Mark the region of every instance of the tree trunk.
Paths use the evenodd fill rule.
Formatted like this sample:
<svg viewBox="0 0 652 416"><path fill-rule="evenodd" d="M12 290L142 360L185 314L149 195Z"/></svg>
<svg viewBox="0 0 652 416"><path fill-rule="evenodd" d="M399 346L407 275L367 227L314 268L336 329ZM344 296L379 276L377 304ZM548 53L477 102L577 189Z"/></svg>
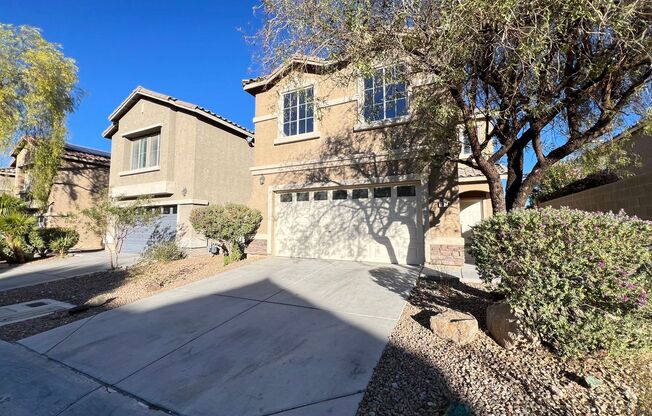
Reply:
<svg viewBox="0 0 652 416"><path fill-rule="evenodd" d="M506 212L506 205L504 196L503 192L503 188L499 174L493 175L485 175L487 179L490 193L490 197L492 205L492 209L494 214Z"/></svg>
<svg viewBox="0 0 652 416"><path fill-rule="evenodd" d="M515 200L518 193L522 186L523 182L524 154L522 148L515 146L507 153L507 166L508 174L507 183L505 193L506 209L511 210L519 206L515 206Z"/></svg>

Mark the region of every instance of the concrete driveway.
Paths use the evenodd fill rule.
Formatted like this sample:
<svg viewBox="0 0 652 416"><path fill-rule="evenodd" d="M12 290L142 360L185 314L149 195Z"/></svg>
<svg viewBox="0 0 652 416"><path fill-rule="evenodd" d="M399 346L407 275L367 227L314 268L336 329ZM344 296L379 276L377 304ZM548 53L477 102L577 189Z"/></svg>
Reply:
<svg viewBox="0 0 652 416"><path fill-rule="evenodd" d="M26 347L92 378L110 389L173 414L193 416L198 415L354 415L365 388L418 274L418 270L408 267L350 262L278 258L269 258L63 327L19 341Z"/></svg>
<svg viewBox="0 0 652 416"><path fill-rule="evenodd" d="M32 262L20 265L4 265L0 270L0 291L33 285L108 270L110 266L110 259L108 253L104 251L76 253L64 258L51 258ZM123 253L120 257L120 266L132 265L138 258L139 254Z"/></svg>

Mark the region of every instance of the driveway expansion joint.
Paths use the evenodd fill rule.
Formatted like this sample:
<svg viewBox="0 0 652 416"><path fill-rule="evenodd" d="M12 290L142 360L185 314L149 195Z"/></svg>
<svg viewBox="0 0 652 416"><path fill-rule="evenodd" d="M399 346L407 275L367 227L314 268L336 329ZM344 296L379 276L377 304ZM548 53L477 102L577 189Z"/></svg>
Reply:
<svg viewBox="0 0 652 416"><path fill-rule="evenodd" d="M358 394L364 393L366 391L363 389L352 393L344 394L325 399L319 400L313 402L292 407L281 410L263 414L262 416L272 416L277 415L294 410L300 409L315 405L348 397L354 396Z"/></svg>
<svg viewBox="0 0 652 416"><path fill-rule="evenodd" d="M54 416L59 416L76 404L90 395L104 387L105 388L110 389L124 396L132 399L145 405L149 409L166 413L172 416L187 416L146 400L112 384L106 382L54 358L31 349L27 346L13 342L10 344L18 346L30 352L43 357L48 361L55 363L69 370L74 373L86 378L98 384L98 386L71 403L61 411Z"/></svg>

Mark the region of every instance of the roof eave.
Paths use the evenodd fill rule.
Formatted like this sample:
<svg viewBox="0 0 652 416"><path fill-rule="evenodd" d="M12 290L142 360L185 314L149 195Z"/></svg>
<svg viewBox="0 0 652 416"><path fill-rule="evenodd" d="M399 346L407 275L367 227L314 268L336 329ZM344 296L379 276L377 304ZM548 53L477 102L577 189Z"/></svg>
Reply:
<svg viewBox="0 0 652 416"><path fill-rule="evenodd" d="M231 122L226 121L193 104L194 108L189 106L183 106L176 103L177 100L170 97L166 99L154 94L150 93L139 85L111 114L108 119L113 123L103 132L103 136L110 139L118 130L118 120L128 111L132 102L135 104L141 98L146 97L156 102L162 103L173 106L182 110L189 111L196 115L207 118L223 127L233 130L244 138L249 137L253 137L253 133Z"/></svg>

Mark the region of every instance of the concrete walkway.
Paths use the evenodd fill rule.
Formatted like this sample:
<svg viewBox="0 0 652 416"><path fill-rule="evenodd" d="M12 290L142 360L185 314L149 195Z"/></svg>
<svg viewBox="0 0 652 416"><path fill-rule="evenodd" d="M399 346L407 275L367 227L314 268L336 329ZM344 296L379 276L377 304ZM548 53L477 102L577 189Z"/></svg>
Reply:
<svg viewBox="0 0 652 416"><path fill-rule="evenodd" d="M0 341L0 372L3 376L0 388L0 415L21 416L57 415L64 416L110 415L164 416L164 413L151 409L146 404L106 387L90 378L19 345Z"/></svg>
<svg viewBox="0 0 652 416"><path fill-rule="evenodd" d="M104 251L94 251L74 254L61 259L55 258L40 260L20 265L11 265L0 268L0 291L33 285L108 270L110 266L110 259L108 253ZM124 266L133 264L138 259L139 254L123 253L120 257L120 265Z"/></svg>
<svg viewBox="0 0 652 416"><path fill-rule="evenodd" d="M280 415L285 416L354 415L377 362L417 277L417 270L399 266L333 261L270 258L124 306L20 341L23 345L55 362L61 363L111 388L171 413L190 416L213 415ZM0 401L0 414L13 414L14 407ZM111 413L98 410L94 415L103 416ZM0 384L0 397L5 394Z"/></svg>

